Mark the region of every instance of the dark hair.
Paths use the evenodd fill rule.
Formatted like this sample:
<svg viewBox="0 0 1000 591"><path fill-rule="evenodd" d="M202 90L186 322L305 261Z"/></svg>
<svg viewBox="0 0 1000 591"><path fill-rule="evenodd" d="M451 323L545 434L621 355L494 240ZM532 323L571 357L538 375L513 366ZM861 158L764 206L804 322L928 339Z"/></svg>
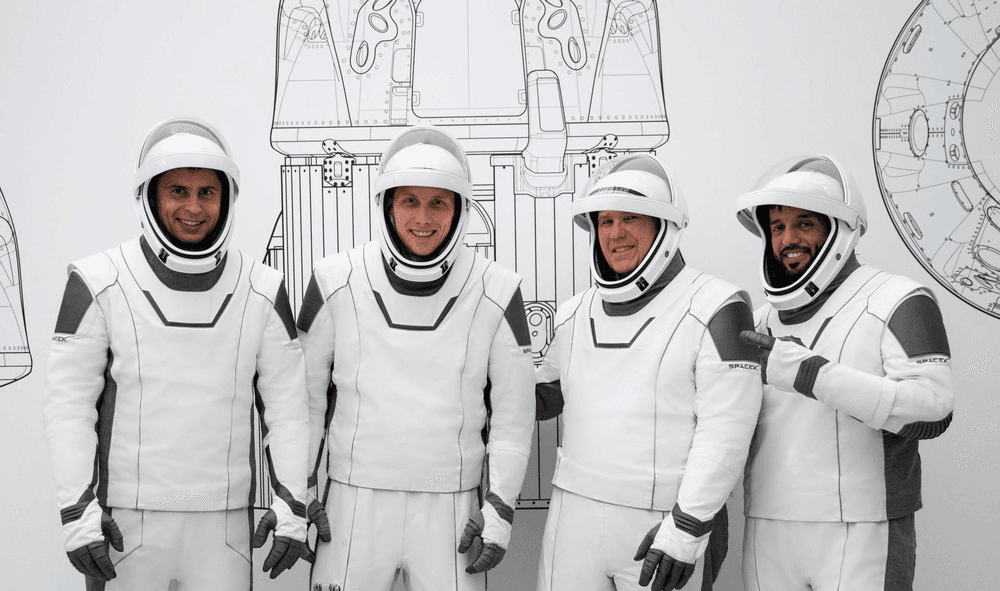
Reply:
<svg viewBox="0 0 1000 591"><path fill-rule="evenodd" d="M824 240L828 237L831 229L831 221L829 217L823 214L809 210L803 210L817 218L823 231ZM779 204L771 204L768 209L768 212L776 210L780 212L784 206ZM761 223L762 227L766 228L769 227L769 223Z"/></svg>

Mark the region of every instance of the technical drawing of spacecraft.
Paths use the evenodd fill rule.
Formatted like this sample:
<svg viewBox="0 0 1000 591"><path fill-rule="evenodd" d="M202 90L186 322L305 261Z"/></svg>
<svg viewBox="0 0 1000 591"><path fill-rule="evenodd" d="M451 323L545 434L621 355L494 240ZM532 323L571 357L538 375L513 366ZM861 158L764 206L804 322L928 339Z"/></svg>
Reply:
<svg viewBox="0 0 1000 591"><path fill-rule="evenodd" d="M601 163L623 152L654 150L669 138L664 98L656 0L515 0L491 2L396 0L282 0L278 15L276 88L271 144L282 155L282 211L273 231L266 261L284 272L293 309L298 309L315 260L368 241L373 235L371 185L382 151L403 127L425 122L444 127L464 145L472 165L476 216L468 229L466 244L519 273L536 362L544 354L551 339L556 306L590 285L587 234L573 225L569 208L575 191ZM558 435L556 421L538 424L533 461L518 506L547 506Z"/></svg>
<svg viewBox="0 0 1000 591"><path fill-rule="evenodd" d="M944 287L969 304L1000 319L1000 167L1000 120L998 116L1000 89L999 15L993 2L966 0L959 2L923 0L903 28L889 56L881 78L875 108L873 136L876 170L885 205L897 230L914 256Z"/></svg>
<svg viewBox="0 0 1000 591"><path fill-rule="evenodd" d="M33 367L25 326L19 257L15 229L4 196L0 190L0 286L2 290L0 297L0 387L27 376Z"/></svg>

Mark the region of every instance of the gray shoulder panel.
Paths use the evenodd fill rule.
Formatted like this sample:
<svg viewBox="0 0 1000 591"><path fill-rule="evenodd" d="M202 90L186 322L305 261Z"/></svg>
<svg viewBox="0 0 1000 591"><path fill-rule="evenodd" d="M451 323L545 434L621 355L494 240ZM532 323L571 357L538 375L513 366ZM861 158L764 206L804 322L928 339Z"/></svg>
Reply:
<svg viewBox="0 0 1000 591"><path fill-rule="evenodd" d="M297 323L298 329L304 332L308 332L313 322L318 314L324 303L323 297L316 281L315 274L313 274L305 291Z"/></svg>
<svg viewBox="0 0 1000 591"><path fill-rule="evenodd" d="M744 330L754 331L753 315L748 304L734 301L717 311L708 324L708 329L722 361L744 361L756 363L760 360L755 346L744 343L739 337L740 332Z"/></svg>
<svg viewBox="0 0 1000 591"><path fill-rule="evenodd" d="M517 344L522 347L530 347L531 343L529 330L527 322L523 300L519 286L512 296L504 312L504 316L516 339Z"/></svg>
<svg viewBox="0 0 1000 591"><path fill-rule="evenodd" d="M61 305L55 329L55 333L75 334L85 314L93 301L93 296L81 276L76 272L71 272L68 279Z"/></svg>
<svg viewBox="0 0 1000 591"><path fill-rule="evenodd" d="M934 354L950 356L950 349L940 309L930 296L919 294L907 299L898 306L889 321L888 326L906 353L911 358L924 355Z"/></svg>
<svg viewBox="0 0 1000 591"><path fill-rule="evenodd" d="M295 340L297 337L297 333L294 320L292 314L288 297L284 282L282 282L279 286L273 305L275 311L281 320L286 330L290 340Z"/></svg>

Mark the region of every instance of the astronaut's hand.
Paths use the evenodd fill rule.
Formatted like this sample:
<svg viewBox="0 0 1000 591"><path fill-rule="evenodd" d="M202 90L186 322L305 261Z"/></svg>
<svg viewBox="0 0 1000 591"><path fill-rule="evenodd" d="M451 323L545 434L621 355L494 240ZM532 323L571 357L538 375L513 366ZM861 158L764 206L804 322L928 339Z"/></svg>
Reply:
<svg viewBox="0 0 1000 591"><path fill-rule="evenodd" d="M123 537L118 526L111 516L102 512L100 521L102 532L106 538L102 541L95 541L67 552L67 556L74 567L83 574L103 581L107 581L116 578L116 573L108 553L109 544L120 552L124 550Z"/></svg>
<svg viewBox="0 0 1000 591"><path fill-rule="evenodd" d="M300 557L309 562L313 562L314 556L305 541L296 540L286 536L274 535L271 549L263 565L263 572L270 572L269 577L273 579L292 566ZM269 533L277 527L277 517L273 510L269 509L261 519L256 529L253 540L253 548L260 548L265 544Z"/></svg>
<svg viewBox="0 0 1000 591"><path fill-rule="evenodd" d="M465 571L470 574L474 574L487 571L498 565L504 557L506 549L494 542L487 542L483 537L485 518L481 510L477 515L469 520L461 538L458 549L459 553L465 554L472 546L475 540L479 537L478 552L473 562Z"/></svg>
<svg viewBox="0 0 1000 591"><path fill-rule="evenodd" d="M830 361L823 357L815 354L796 337L786 337L776 338L753 331L741 331L740 338L744 342L758 347L761 364L761 372L763 383L772 385L780 390L797 392L815 399L813 389L819 370Z"/></svg>
<svg viewBox="0 0 1000 591"><path fill-rule="evenodd" d="M473 574L490 570L499 564L503 558L509 543L514 513L514 509L493 492L487 492L484 502L480 510L467 524L460 541L458 551L463 554L473 547L473 541L480 537L473 563L466 569L467 573Z"/></svg>
<svg viewBox="0 0 1000 591"><path fill-rule="evenodd" d="M636 561L644 560L638 584L643 587L649 585L652 579L652 591L670 591L684 587L694 572L697 561L704 553L708 544L712 521L703 522L686 515L675 505L674 510L648 532L640 544L634 557Z"/></svg>
<svg viewBox="0 0 1000 591"><path fill-rule="evenodd" d="M307 524L314 524L316 527L318 540L329 543L332 539L328 517L323 506L314 496L310 495L307 511Z"/></svg>

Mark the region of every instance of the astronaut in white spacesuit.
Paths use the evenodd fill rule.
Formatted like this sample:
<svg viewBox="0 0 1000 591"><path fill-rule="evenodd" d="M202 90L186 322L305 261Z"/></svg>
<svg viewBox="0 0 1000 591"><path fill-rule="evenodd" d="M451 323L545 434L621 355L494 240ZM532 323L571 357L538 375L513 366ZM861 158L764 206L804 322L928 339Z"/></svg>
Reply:
<svg viewBox="0 0 1000 591"><path fill-rule="evenodd" d="M743 336L759 345L764 383L762 410L745 472L746 520L743 575L747 590L912 590L915 556L914 512L921 507L918 440L939 436L950 424L953 406L949 347L941 315L932 292L909 278L889 274L859 262L853 250L868 224L860 190L846 170L834 159L822 155L797 158L780 164L737 201L738 220L764 243L761 275L767 303L755 312L756 331Z"/></svg>
<svg viewBox="0 0 1000 591"><path fill-rule="evenodd" d="M455 139L438 127L422 126L405 129L387 146L374 182L374 210L377 240L318 261L304 296L298 326L305 356L310 409L310 453L318 471L325 456L328 465L324 486L333 542L319 545L312 575L313 589L388 590L401 572L408 589L434 591L484 589L485 571L499 564L508 546L515 504L526 469L533 426L533 362L518 275L482 257L463 244L473 195L467 156Z"/></svg>
<svg viewBox="0 0 1000 591"><path fill-rule="evenodd" d="M635 590L650 583L656 591L683 587L710 589L725 554L728 523L724 505L743 467L759 409L761 396L759 366L754 348L739 341L738 334L753 325L748 295L734 286L688 267L676 248L689 217L674 180L656 157L648 154L621 155L594 173L592 180L572 206L575 222L590 232L592 276L596 284L558 307L554 340L536 374L537 419L544 420L562 414L564 427L553 480L554 490L544 534L537 589L542 590Z"/></svg>
<svg viewBox="0 0 1000 591"><path fill-rule="evenodd" d="M155 126L143 144L133 182L135 205L143 235L72 264L49 355L44 415L67 551L72 564L88 577L88 588L133 589L247 590L251 582L251 541L254 462L252 408L256 404L262 419L275 499L257 531L255 546L262 545L270 529L275 530L271 550L263 566L273 577L309 553L306 541L306 482L308 431L303 359L281 274L229 247L240 174L223 137L208 124L194 119L173 119Z"/></svg>

